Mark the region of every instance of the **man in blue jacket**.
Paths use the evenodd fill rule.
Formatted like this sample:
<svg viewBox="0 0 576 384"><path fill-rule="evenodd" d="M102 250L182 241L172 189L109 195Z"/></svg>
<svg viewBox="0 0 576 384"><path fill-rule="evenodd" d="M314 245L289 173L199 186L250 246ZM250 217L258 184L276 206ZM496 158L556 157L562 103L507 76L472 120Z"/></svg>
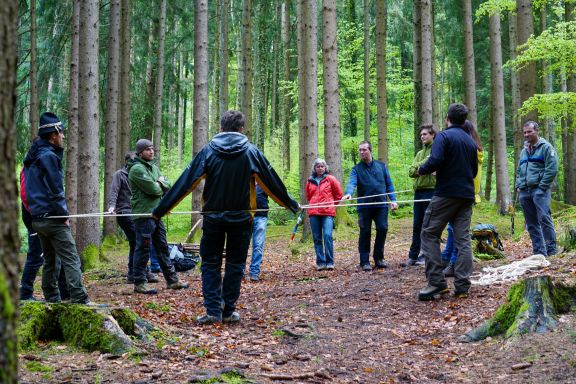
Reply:
<svg viewBox="0 0 576 384"><path fill-rule="evenodd" d="M539 136L539 128L537 122L529 121L523 125L523 135L526 140L519 159L515 186L519 191L519 196L527 227L531 240L534 254L541 254L545 256L550 256L556 254L556 235L550 211L551 185L558 173L558 158L556 152L550 143Z"/></svg>
<svg viewBox="0 0 576 384"><path fill-rule="evenodd" d="M256 205L255 180L260 185L266 194L276 202L296 213L299 209L299 204L291 198L281 180L261 151L252 144L243 133L245 118L241 112L230 110L221 115L220 132L206 145L199 152L173 186L165 195L152 212L153 217L160 218L166 214L186 196L205 178L203 194L203 232L200 244L202 287L206 314L197 318L198 324L208 324L221 321L231 323L240 321L240 316L236 309L236 302L239 297L250 241L252 218ZM221 273L224 246L226 246L226 261L223 279Z"/></svg>
<svg viewBox="0 0 576 384"><path fill-rule="evenodd" d="M58 286L58 275L60 271L57 265L59 258L65 273L67 285L72 303L89 304L88 296L82 282L81 263L69 226L69 219L54 219L49 216L69 216L64 191L62 165L64 132L62 124L56 115L50 112L44 112L40 118L40 125L38 133L40 139L34 142L28 152L24 161L24 169L26 184L26 197L32 220L32 228L38 233L44 254L44 264L42 278L42 288L46 302L60 302L61 298Z"/></svg>
<svg viewBox="0 0 576 384"><path fill-rule="evenodd" d="M474 178L478 171L477 148L476 144L469 134L462 128L468 113L467 107L462 104L453 104L449 106L446 121L447 128L436 135L429 158L417 171L418 175L425 175L436 172L436 183L434 195L425 213L421 235L421 251L426 259L426 273L428 285L420 291L418 296L419 300L432 300L435 295L448 292L447 284L443 272L443 266L440 248L440 238L443 230L450 221L453 225L455 240L459 256L456 263L454 282L456 297L467 297L470 284L470 277L473 266L471 242L469 231L473 204L475 200L474 185Z"/></svg>
<svg viewBox="0 0 576 384"><path fill-rule="evenodd" d="M359 205L357 209L360 232L358 247L360 262L360 268L365 271L372 270L369 259L372 221L374 221L376 228L376 237L374 242L373 255L376 269L386 268L389 266L384 259L384 248L388 227L388 205L387 200L389 199L392 210L397 209L395 190L388 170L384 162L372 158L371 152L372 148L369 141L362 141L359 145L360 162L352 169L343 200L351 199L351 195L357 187L358 204L368 203L365 205Z"/></svg>

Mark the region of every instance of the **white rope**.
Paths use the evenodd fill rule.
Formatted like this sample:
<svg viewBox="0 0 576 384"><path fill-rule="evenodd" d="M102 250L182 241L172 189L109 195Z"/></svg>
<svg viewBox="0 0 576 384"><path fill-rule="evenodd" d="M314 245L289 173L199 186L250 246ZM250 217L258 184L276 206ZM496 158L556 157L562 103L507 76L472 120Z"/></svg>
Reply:
<svg viewBox="0 0 576 384"><path fill-rule="evenodd" d="M531 269L537 269L549 266L551 263L546 258L546 257L540 254L536 254L518 261L513 262L509 264L498 267L486 267L482 269L483 273L479 273L473 274L471 282L475 285L488 285L496 283L514 281Z"/></svg>
<svg viewBox="0 0 576 384"><path fill-rule="evenodd" d="M310 207L320 205L324 205L334 203L340 203L340 202L356 200L365 199L375 197L386 196L392 194L399 194L407 192L413 192L413 189L408 189L410 190L405 190L397 191L386 193L372 195L359 197L352 197L349 199L343 200L345 199L338 200L328 201L306 205L308 207Z"/></svg>

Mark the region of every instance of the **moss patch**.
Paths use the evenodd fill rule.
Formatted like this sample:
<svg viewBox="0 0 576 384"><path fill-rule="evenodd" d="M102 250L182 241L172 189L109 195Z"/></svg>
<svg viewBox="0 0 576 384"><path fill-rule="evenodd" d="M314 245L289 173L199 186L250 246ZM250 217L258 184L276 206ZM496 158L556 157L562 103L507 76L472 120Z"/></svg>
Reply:
<svg viewBox="0 0 576 384"><path fill-rule="evenodd" d="M52 373L54 370L54 368L50 366L41 363L37 361L30 361L25 363L25 368L30 372L35 372Z"/></svg>
<svg viewBox="0 0 576 384"><path fill-rule="evenodd" d="M100 259L100 251L98 247L93 244L89 244L83 251L81 255L82 267L84 271L86 271L95 268L99 265Z"/></svg>
<svg viewBox="0 0 576 384"><path fill-rule="evenodd" d="M135 336L135 330L137 317L135 313L128 309L124 308L116 308L111 311L112 316L114 317L123 331L128 335Z"/></svg>

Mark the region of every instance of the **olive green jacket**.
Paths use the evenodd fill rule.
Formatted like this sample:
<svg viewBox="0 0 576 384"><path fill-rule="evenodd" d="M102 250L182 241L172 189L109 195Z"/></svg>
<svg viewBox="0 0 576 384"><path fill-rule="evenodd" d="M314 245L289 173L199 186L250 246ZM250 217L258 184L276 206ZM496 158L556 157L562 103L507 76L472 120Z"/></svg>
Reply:
<svg viewBox="0 0 576 384"><path fill-rule="evenodd" d="M436 184L436 177L430 174L419 176L417 172L420 166L424 164L428 159L430 155L431 151L432 143L424 145L424 148L417 153L409 169L409 176L414 179L414 185L413 189L415 190L434 189Z"/></svg>
<svg viewBox="0 0 576 384"><path fill-rule="evenodd" d="M136 214L151 213L153 209L158 203L164 194L172 185L166 180L161 183L158 179L162 176L158 167L155 161L146 161L140 158L135 158L129 166L129 173L128 177L130 186L132 193L131 199L132 213Z"/></svg>

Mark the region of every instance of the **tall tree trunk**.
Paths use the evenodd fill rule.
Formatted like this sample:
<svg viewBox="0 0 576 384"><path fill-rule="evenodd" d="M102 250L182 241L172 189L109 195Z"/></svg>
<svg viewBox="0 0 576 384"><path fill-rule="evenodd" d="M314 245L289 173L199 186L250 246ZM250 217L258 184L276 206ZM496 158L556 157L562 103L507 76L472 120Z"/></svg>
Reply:
<svg viewBox="0 0 576 384"><path fill-rule="evenodd" d="M30 69L29 73L30 89L30 106L29 113L30 143L34 137L36 137L39 125L39 107L38 96L37 73L36 30L36 0L30 0Z"/></svg>
<svg viewBox="0 0 576 384"><path fill-rule="evenodd" d="M547 72L550 64L550 60L546 59L541 61L542 69L542 93L549 94L553 92L553 81L552 74ZM549 118L544 118L543 125L544 130L543 134L546 139L554 146L556 141L555 132L555 128L554 121ZM543 3L540 7L540 22L541 32L545 31L547 27L547 10L546 3ZM556 186L556 183L553 184Z"/></svg>
<svg viewBox="0 0 576 384"><path fill-rule="evenodd" d="M422 40L421 11L420 0L413 0L413 72L414 94L414 124L413 128L414 140L414 154L416 154L421 148L420 132L419 127L422 123Z"/></svg>
<svg viewBox="0 0 576 384"><path fill-rule="evenodd" d="M207 0L195 0L194 56L194 95L193 118L193 158L208 141L208 118L209 114L208 93L208 11ZM202 185L195 189L193 193L193 202L192 209L198 212L201 208ZM200 218L200 214L192 215L192 226Z"/></svg>
<svg viewBox="0 0 576 384"><path fill-rule="evenodd" d="M565 202L572 205L576 205L576 172L574 169L576 162L576 119L572 116L566 120L567 128L567 135L566 150L564 154L567 166L563 169L568 170L564 176L566 179ZM565 2L565 15L566 21L574 21L576 9L574 3ZM576 92L576 74L572 72L573 73L567 73L566 84L566 88L568 92Z"/></svg>
<svg viewBox="0 0 576 384"><path fill-rule="evenodd" d="M489 23L490 45L491 71L492 93L492 111L493 149L495 161L496 177L496 203L500 214L506 214L511 201L508 171L508 163L506 141L504 94L502 63L501 38L500 13L496 13L490 17Z"/></svg>
<svg viewBox="0 0 576 384"><path fill-rule="evenodd" d="M364 140L370 140L370 126L371 124L370 107L370 45L369 0L363 0L364 16Z"/></svg>
<svg viewBox="0 0 576 384"><path fill-rule="evenodd" d="M493 138L494 131L491 124L488 125L489 135L489 141L487 149L486 171L484 193L485 191L485 200L490 201L492 185L492 180L494 157L494 136Z"/></svg>
<svg viewBox="0 0 576 384"><path fill-rule="evenodd" d="M510 76L511 86L510 84L511 92L511 97L512 111L511 116L513 135L514 159L514 168L515 178L518 162L519 154L523 145L523 135L519 115L518 117L518 112L521 106L518 73L512 69ZM509 42L510 60L515 60L517 56L516 50L517 46L517 19L514 12L508 12L509 24Z"/></svg>
<svg viewBox="0 0 576 384"><path fill-rule="evenodd" d="M178 164L180 165L182 161L183 153L184 125L184 110L185 106L184 102L185 98L185 86L183 86L184 82L184 65L185 67L184 52L179 52L178 79L179 88L178 89L178 99L179 107L178 111L177 136L177 142Z"/></svg>
<svg viewBox="0 0 576 384"><path fill-rule="evenodd" d="M100 205L99 182L99 72L98 60L99 40L99 0L85 0L81 2L80 15L79 78L79 128L79 148L83 148L78 154L78 210L82 213L92 213L99 212ZM99 217L93 218L81 218L77 224L77 243L78 249L81 253L89 245L100 246Z"/></svg>
<svg viewBox="0 0 576 384"><path fill-rule="evenodd" d="M324 156L334 175L338 180L342 181L341 149L340 136L339 92L338 85L337 42L337 28L336 5L335 0L323 0L323 29L322 33L323 39L322 43L323 47L323 77L324 99Z"/></svg>
<svg viewBox="0 0 576 384"><path fill-rule="evenodd" d="M70 65L69 97L68 102L68 126L66 132L66 156L65 187L66 200L69 214L77 214L78 182L78 122L79 100L79 41L80 19L80 0L72 0L73 11L72 18L72 31L71 42ZM72 234L76 235L76 220L70 222Z"/></svg>
<svg viewBox="0 0 576 384"><path fill-rule="evenodd" d="M220 85L219 86L220 90L219 95L220 96L219 103L219 112L218 116L221 116L228 108L228 95L228 65L229 57L228 24L229 4L229 0L220 0L221 15L219 24L220 32L220 42L219 47L220 51L219 58L220 59L219 66L220 75L219 76Z"/></svg>
<svg viewBox="0 0 576 384"><path fill-rule="evenodd" d="M524 44L533 33L534 35L534 25L532 11L532 0L516 0L517 8L517 40L518 45ZM518 71L519 86L520 94L520 104L524 103L529 98L533 96L536 92L536 81L537 77L536 70L536 66L535 62L529 62ZM536 121L538 117L536 111L530 111L525 117L525 121L530 120Z"/></svg>
<svg viewBox="0 0 576 384"><path fill-rule="evenodd" d="M110 0L109 34L108 39L107 88L106 104L105 147L104 202L105 200L104 208L106 208L113 176L116 170L118 154L117 148L118 120L119 115L118 110L119 93L120 51L120 39L121 5L120 0ZM115 220L111 217L104 218L104 236L111 235L115 232Z"/></svg>
<svg viewBox="0 0 576 384"><path fill-rule="evenodd" d="M218 124L220 113L220 82L219 78L220 74L219 63L221 50L220 47L221 40L219 35L221 30L218 27L213 38L214 45L212 49L213 54L212 61L209 65L212 69L211 84L212 93L210 113L211 115L211 121L209 121L208 127L209 137L212 137L218 133L219 129L219 124ZM220 8L219 0L215 8L215 19L218 20L225 18L225 17Z"/></svg>
<svg viewBox="0 0 576 384"><path fill-rule="evenodd" d="M147 58L146 73L146 92L144 112L144 128L142 133L144 138L152 139L154 132L153 128L154 126L154 112L153 114L155 103L155 78L154 58L158 55L154 50L154 42L159 31L159 26L158 19L156 18L150 20L150 28L148 34Z"/></svg>
<svg viewBox="0 0 576 384"><path fill-rule="evenodd" d="M432 105L433 101L432 88L432 78L433 74L432 67L432 42L431 38L432 29L431 0L421 0L420 4L421 6L421 67L422 89L421 101L422 103L422 117L421 124L434 124Z"/></svg>
<svg viewBox="0 0 576 384"><path fill-rule="evenodd" d="M299 127L300 175L300 197L302 202L306 201L304 188L314 160L317 156L318 131L316 106L317 102L317 5L315 1L299 0L299 61L298 70L299 74L298 95ZM307 239L309 232L309 221L306 219L303 230L303 242Z"/></svg>
<svg viewBox="0 0 576 384"><path fill-rule="evenodd" d="M473 41L473 31L472 8L472 0L462 0L464 12L463 25L464 23L464 53L465 57L464 64L465 100L465 103L469 110L468 118L473 125L477 127L476 87L475 68L475 61Z"/></svg>
<svg viewBox="0 0 576 384"><path fill-rule="evenodd" d="M290 157L291 153L290 148L290 113L292 105L292 100L288 90L284 89L281 94L280 99L280 123L282 131L282 149L283 167L284 175L287 175L290 171ZM290 15L289 10L290 4L290 0L286 0L282 2L281 9L281 30L282 52L282 58L283 68L282 79L285 83L291 80L290 71Z"/></svg>
<svg viewBox="0 0 576 384"><path fill-rule="evenodd" d="M378 159L388 163L388 152L387 109L386 80L386 48L387 10L385 0L376 1L376 74L377 80L377 118L378 140Z"/></svg>
<svg viewBox="0 0 576 384"><path fill-rule="evenodd" d="M251 46L252 20L251 16L252 2L251 0L243 0L242 25L242 47L241 51L242 63L242 70L241 74L242 78L242 102L241 109L245 116L245 134L251 141L252 137L252 79L251 56L252 49Z"/></svg>
<svg viewBox="0 0 576 384"><path fill-rule="evenodd" d="M156 71L155 93L154 106L154 141L155 157L160 165L161 153L162 121L163 92L164 64L165 59L164 58L165 53L164 50L166 26L166 0L161 0L160 7L158 42L158 59Z"/></svg>
<svg viewBox="0 0 576 384"><path fill-rule="evenodd" d="M119 121L120 125L119 132L119 150L117 158L117 169L123 165L124 161L123 155L130 150L131 146L130 139L131 128L130 123L130 63L131 51L130 47L131 35L131 17L130 0L121 0L122 15L121 26L121 32L120 77L119 83L120 91L120 100Z"/></svg>
<svg viewBox="0 0 576 384"><path fill-rule="evenodd" d="M18 384L18 347L16 331L18 316L18 276L19 264L18 255L20 246L19 242L18 221L18 194L15 176L16 154L16 125L14 120L16 109L17 34L18 6L18 1L14 0L1 2L2 9L0 15L0 80L2 87L0 94L0 156L0 192L2 196L0 202L0 273L0 382L7 384Z"/></svg>

